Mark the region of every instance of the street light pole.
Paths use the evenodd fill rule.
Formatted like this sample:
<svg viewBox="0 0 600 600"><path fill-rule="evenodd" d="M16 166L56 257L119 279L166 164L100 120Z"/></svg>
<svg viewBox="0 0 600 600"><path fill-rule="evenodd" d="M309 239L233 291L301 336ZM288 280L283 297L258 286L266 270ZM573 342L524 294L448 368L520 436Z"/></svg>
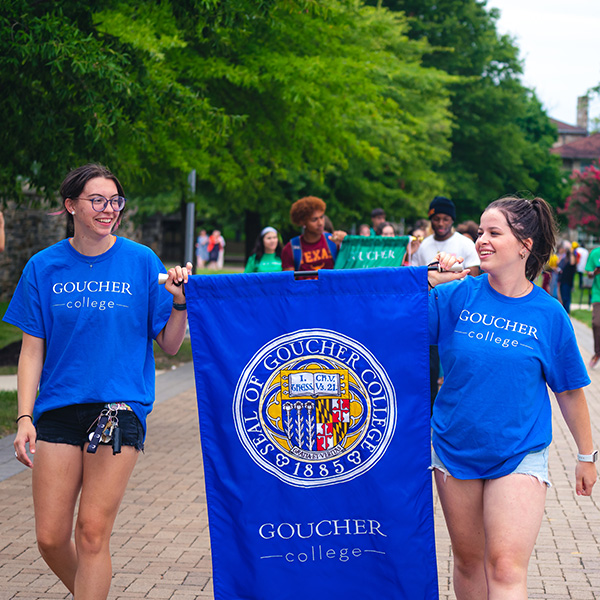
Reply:
<svg viewBox="0 0 600 600"><path fill-rule="evenodd" d="M194 255L195 220L195 202L188 202L186 205L186 214L185 235L184 264L190 262L195 266ZM188 184L190 193L192 197L196 194L196 170L194 169L188 174Z"/></svg>

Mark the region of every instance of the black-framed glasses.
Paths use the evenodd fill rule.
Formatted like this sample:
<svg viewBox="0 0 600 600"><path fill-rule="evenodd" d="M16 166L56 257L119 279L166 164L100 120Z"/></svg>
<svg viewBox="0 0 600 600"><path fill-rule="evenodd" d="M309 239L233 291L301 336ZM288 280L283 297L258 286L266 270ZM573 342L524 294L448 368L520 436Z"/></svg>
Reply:
<svg viewBox="0 0 600 600"><path fill-rule="evenodd" d="M79 198L81 199L90 201L92 204L92 208L97 212L101 212L105 210L109 203L114 211L117 212L122 211L124 207L126 202L126 198L117 195L109 199L102 196L94 196L90 198Z"/></svg>

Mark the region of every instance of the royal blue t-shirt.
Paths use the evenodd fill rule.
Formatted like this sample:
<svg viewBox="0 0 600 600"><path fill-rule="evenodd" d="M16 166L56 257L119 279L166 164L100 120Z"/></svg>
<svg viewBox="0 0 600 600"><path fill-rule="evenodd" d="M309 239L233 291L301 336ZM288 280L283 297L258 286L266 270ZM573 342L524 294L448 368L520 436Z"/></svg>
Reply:
<svg viewBox="0 0 600 600"><path fill-rule="evenodd" d="M459 479L497 478L511 473L527 454L547 447L552 440L551 408L547 385L556 393L581 388L589 384L590 380L580 354L571 322L561 304L536 285L527 296L519 298L506 297L494 291L485 274L476 278L468 277L463 281L438 286L430 293L429 312L431 344L437 343L444 372L444 382L434 404L432 420L432 438L434 449L453 476Z"/></svg>
<svg viewBox="0 0 600 600"><path fill-rule="evenodd" d="M167 270L151 249L118 236L113 246L105 253L97 257L87 257L77 252L66 239L38 253L27 264L3 319L31 335L46 340L46 354L33 416L34 424L45 411L70 405L100 402L125 402L131 406L145 429L146 417L152 408L155 392L155 368L153 352L153 340L164 327L171 313L173 295L157 284L158 274Z"/></svg>

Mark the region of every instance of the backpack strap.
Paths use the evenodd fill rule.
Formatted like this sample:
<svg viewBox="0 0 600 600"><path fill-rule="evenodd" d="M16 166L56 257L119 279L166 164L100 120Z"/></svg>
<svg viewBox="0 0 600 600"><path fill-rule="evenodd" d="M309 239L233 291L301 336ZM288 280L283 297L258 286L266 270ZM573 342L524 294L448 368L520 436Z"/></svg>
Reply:
<svg viewBox="0 0 600 600"><path fill-rule="evenodd" d="M338 252L338 247L335 242L333 242L332 238L332 234L328 232L325 232L324 234L326 238L332 257L334 261L335 262Z"/></svg>
<svg viewBox="0 0 600 600"><path fill-rule="evenodd" d="M300 240L300 236L296 236L290 240L291 247L293 255L294 265L294 270L299 271L302 256L302 252Z"/></svg>
<svg viewBox="0 0 600 600"><path fill-rule="evenodd" d="M299 271L302 258L302 251L300 239L300 236L296 236L290 240L290 243L293 255L294 263L294 270ZM324 235L328 245L333 261L335 262L338 252L338 248L336 244L332 240L332 234L325 232Z"/></svg>

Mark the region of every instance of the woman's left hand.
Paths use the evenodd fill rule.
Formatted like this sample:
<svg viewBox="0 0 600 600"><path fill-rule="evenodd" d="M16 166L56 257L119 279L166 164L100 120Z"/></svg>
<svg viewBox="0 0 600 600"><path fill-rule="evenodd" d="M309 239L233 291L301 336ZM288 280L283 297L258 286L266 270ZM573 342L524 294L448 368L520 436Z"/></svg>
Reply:
<svg viewBox="0 0 600 600"><path fill-rule="evenodd" d="M185 267L177 266L170 268L167 272L168 278L165 284L165 288L174 296L174 302L183 303L185 302L185 294L183 285L188 282L188 278L192 272L193 266L189 261Z"/></svg>
<svg viewBox="0 0 600 600"><path fill-rule="evenodd" d="M597 479L596 463L578 461L576 468L576 494L579 496L591 496L593 487Z"/></svg>

